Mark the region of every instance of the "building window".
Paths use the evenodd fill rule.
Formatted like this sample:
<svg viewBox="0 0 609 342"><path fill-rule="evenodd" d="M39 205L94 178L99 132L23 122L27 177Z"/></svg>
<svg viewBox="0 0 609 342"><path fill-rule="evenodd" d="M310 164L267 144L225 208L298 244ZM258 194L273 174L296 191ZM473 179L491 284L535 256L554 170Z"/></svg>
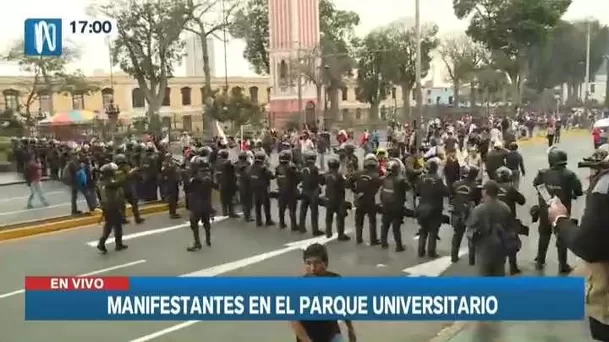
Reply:
<svg viewBox="0 0 609 342"><path fill-rule="evenodd" d="M39 110L42 112L52 112L52 107L53 105L52 100L52 96L48 93L44 92L40 92L38 96L39 96Z"/></svg>
<svg viewBox="0 0 609 342"><path fill-rule="evenodd" d="M254 103L258 103L259 101L259 96L258 94L259 88L255 86L253 86L249 88L249 94L250 98Z"/></svg>
<svg viewBox="0 0 609 342"><path fill-rule="evenodd" d="M590 85L590 93L593 94L595 93L595 84L593 83L591 84Z"/></svg>
<svg viewBox="0 0 609 342"><path fill-rule="evenodd" d="M182 117L182 129L189 132L192 132L192 116L190 115L185 115L183 116Z"/></svg>
<svg viewBox="0 0 609 342"><path fill-rule="evenodd" d="M428 89L427 91L427 95L430 96L431 94L431 89Z"/></svg>
<svg viewBox="0 0 609 342"><path fill-rule="evenodd" d="M431 104L432 100L431 102L431 99L428 98L427 101L428 104Z"/></svg>
<svg viewBox="0 0 609 342"><path fill-rule="evenodd" d="M357 108L355 112L355 116L356 120L361 120L362 112L361 108Z"/></svg>
<svg viewBox="0 0 609 342"><path fill-rule="evenodd" d="M342 101L348 101L348 88L346 87L342 87L341 90Z"/></svg>
<svg viewBox="0 0 609 342"><path fill-rule="evenodd" d="M191 88L189 87L184 87L182 88L181 89L181 97L182 105L185 106L190 106L191 104Z"/></svg>
<svg viewBox="0 0 609 342"><path fill-rule="evenodd" d="M171 129L172 120L171 117L165 116L164 115L161 119L162 128L163 127L169 129Z"/></svg>
<svg viewBox="0 0 609 342"><path fill-rule="evenodd" d="M453 96L449 96L448 98L448 102L449 104L453 104L454 99Z"/></svg>
<svg viewBox="0 0 609 342"><path fill-rule="evenodd" d="M167 87L166 86L164 97L162 102L162 106L170 106L171 104L171 88Z"/></svg>
<svg viewBox="0 0 609 342"><path fill-rule="evenodd" d="M112 103L113 105L113 89L109 88L105 88L103 89L102 90L102 104L104 109L108 108Z"/></svg>
<svg viewBox="0 0 609 342"><path fill-rule="evenodd" d="M84 98L84 94L79 92L77 93L72 93L72 109L75 110L84 110L85 106Z"/></svg>
<svg viewBox="0 0 609 342"><path fill-rule="evenodd" d="M138 88L134 88L132 91L132 107L135 108L144 108L145 106L145 98L144 94L142 90Z"/></svg>
<svg viewBox="0 0 609 342"><path fill-rule="evenodd" d="M398 99L397 98L397 89L396 87L392 87L391 92L391 98L394 100Z"/></svg>
<svg viewBox="0 0 609 342"><path fill-rule="evenodd" d="M441 100L441 98L442 97L438 96L436 98L436 104L440 104Z"/></svg>
<svg viewBox="0 0 609 342"><path fill-rule="evenodd" d="M411 93L412 91L412 100L415 101L416 101L416 90L412 90Z"/></svg>
<svg viewBox="0 0 609 342"><path fill-rule="evenodd" d="M14 111L19 111L20 107L19 96L19 92L13 89L8 89L3 92L5 105L6 109L10 109Z"/></svg>

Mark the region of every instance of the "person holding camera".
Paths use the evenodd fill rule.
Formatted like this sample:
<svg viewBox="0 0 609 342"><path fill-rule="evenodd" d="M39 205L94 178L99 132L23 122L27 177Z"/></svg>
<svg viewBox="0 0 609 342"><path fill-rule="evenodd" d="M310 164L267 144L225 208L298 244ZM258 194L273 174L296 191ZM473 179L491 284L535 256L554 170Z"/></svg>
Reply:
<svg viewBox="0 0 609 342"><path fill-rule="evenodd" d="M589 188L586 197L586 209L579 225L569 217L569 211L557 196L551 199L548 209L548 217L559 238L569 250L582 259L583 263L574 270L573 274L586 277L586 302L592 339L599 341L609 341L609 249L607 245L609 238L609 231L602 219L609 208L609 145L605 144L597 149L591 158L586 158L584 163L580 163L579 167L589 167L592 171Z"/></svg>

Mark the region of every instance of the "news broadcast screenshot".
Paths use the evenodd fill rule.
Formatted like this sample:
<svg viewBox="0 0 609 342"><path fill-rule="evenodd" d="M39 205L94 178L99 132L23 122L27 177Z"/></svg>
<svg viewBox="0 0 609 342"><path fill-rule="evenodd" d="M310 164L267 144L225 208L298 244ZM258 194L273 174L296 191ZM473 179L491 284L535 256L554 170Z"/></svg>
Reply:
<svg viewBox="0 0 609 342"><path fill-rule="evenodd" d="M609 341L609 147L609 3L605 0L374 0L134 0L60 1L22 0L0 10L0 187L0 342L251 342L576 342Z"/></svg>

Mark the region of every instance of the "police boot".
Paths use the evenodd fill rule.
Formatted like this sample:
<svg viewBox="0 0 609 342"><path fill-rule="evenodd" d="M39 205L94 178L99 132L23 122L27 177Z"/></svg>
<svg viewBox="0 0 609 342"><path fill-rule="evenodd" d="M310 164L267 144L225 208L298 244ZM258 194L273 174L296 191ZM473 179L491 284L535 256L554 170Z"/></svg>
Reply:
<svg viewBox="0 0 609 342"><path fill-rule="evenodd" d="M211 230L209 229L205 229L205 237L206 245L209 247L211 247Z"/></svg>
<svg viewBox="0 0 609 342"><path fill-rule="evenodd" d="M437 247L436 249L438 239L437 238L437 234L431 234L430 233L427 239L427 256L430 258L438 258L439 256L437 253Z"/></svg>
<svg viewBox="0 0 609 342"><path fill-rule="evenodd" d="M107 252L108 252L104 242L103 242L101 238L100 240L97 246L96 246L100 253L103 254L107 254Z"/></svg>
<svg viewBox="0 0 609 342"><path fill-rule="evenodd" d="M521 272L521 271L518 266L517 261L517 254L515 253L508 257L509 259L510 274L513 275L520 274Z"/></svg>
<svg viewBox="0 0 609 342"><path fill-rule="evenodd" d="M560 274L567 274L571 273L572 269L572 268L567 262L567 249L561 246L557 248L558 256L559 268L558 270Z"/></svg>
<svg viewBox="0 0 609 342"><path fill-rule="evenodd" d="M187 247L187 251L192 252L199 251L202 247L202 245L200 241L199 228L197 223L196 227L191 225L191 229L193 233L194 242L192 246L191 247Z"/></svg>

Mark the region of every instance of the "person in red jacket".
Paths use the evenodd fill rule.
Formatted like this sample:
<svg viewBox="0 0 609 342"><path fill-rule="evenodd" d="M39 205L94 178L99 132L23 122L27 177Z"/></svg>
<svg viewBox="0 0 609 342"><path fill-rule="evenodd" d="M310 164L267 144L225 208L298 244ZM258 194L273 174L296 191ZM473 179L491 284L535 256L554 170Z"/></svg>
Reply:
<svg viewBox="0 0 609 342"><path fill-rule="evenodd" d="M594 128L592 132L593 139L594 149L597 149L601 144L601 130L598 128Z"/></svg>
<svg viewBox="0 0 609 342"><path fill-rule="evenodd" d="M30 194L28 198L27 205L28 210L33 208L32 201L36 195L44 206L48 206L49 205L43 193L41 185L42 171L42 167L40 163L33 154L29 162L26 167L26 172L24 173L26 178L26 182L30 189Z"/></svg>

